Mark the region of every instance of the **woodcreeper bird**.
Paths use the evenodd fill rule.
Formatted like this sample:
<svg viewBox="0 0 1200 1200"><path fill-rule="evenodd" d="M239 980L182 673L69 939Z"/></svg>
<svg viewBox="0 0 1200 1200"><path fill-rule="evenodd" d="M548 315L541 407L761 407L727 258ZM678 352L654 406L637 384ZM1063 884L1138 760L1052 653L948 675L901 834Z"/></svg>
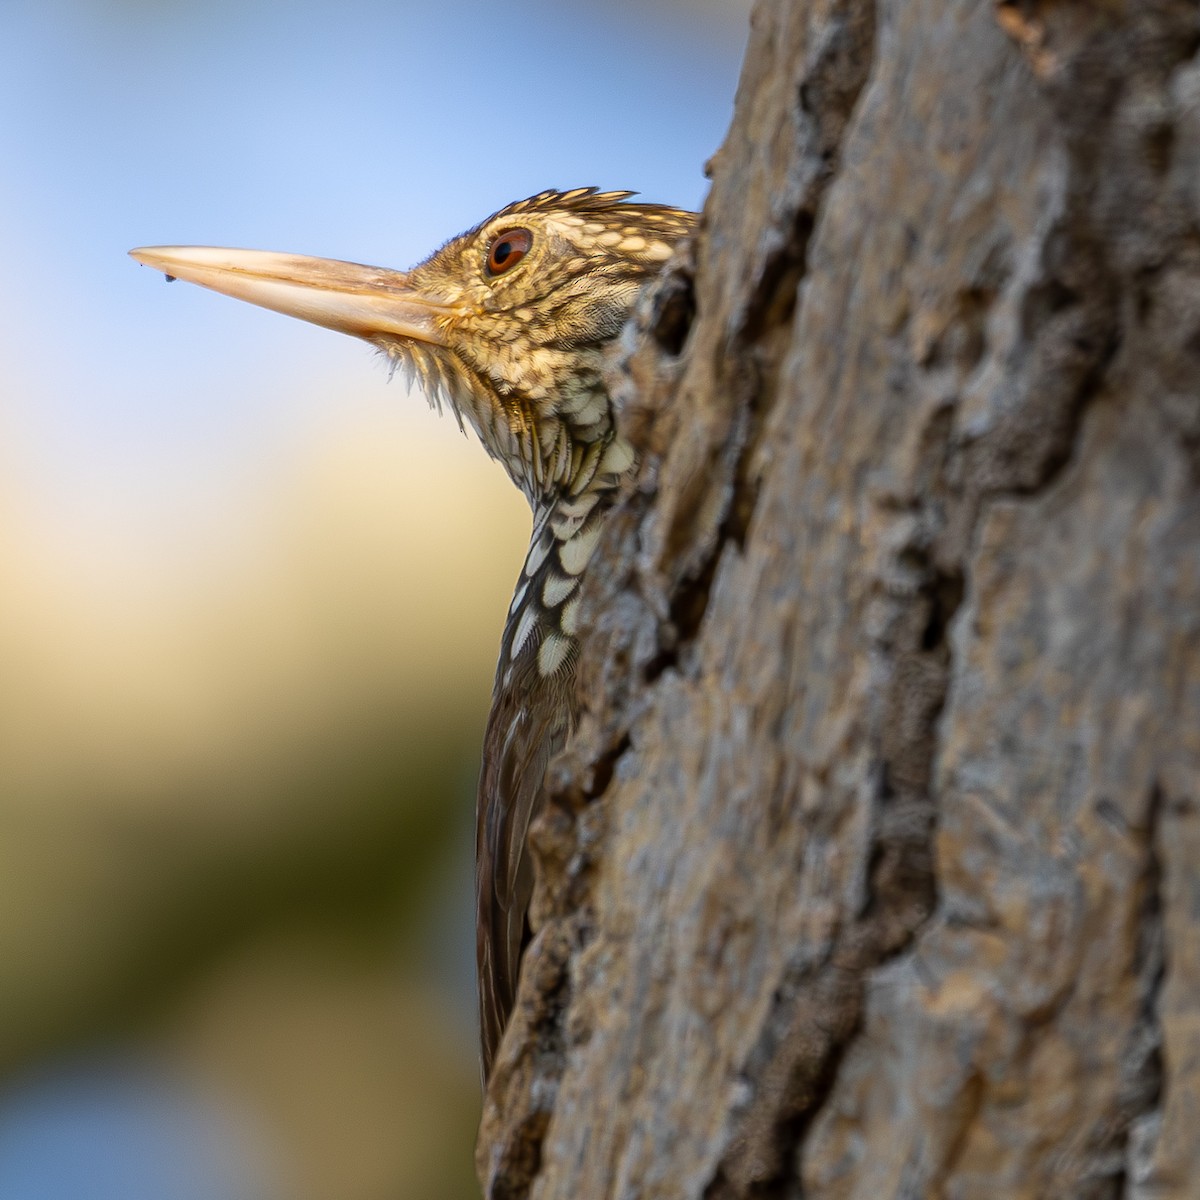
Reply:
<svg viewBox="0 0 1200 1200"><path fill-rule="evenodd" d="M448 243L407 273L333 260L258 251L196 247L151 247L130 251L136 260L177 278L367 340L418 379L434 405L450 407L461 427L466 420L528 499L534 515L531 541L505 624L483 748L476 822L477 961L483 1074L486 1080L514 1001L533 881L526 836L541 803L548 760L561 748L575 720L574 671L579 640L581 584L616 489L636 456L616 427L604 379L606 353L630 313L639 292L696 224L696 214L672 207L628 202L634 193L586 188L543 192L508 206Z"/></svg>

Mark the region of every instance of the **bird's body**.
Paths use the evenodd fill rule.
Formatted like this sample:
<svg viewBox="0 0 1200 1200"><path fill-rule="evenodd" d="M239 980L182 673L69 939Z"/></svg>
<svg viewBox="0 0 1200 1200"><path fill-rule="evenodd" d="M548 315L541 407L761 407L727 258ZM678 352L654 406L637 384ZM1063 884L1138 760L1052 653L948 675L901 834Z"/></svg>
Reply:
<svg viewBox="0 0 1200 1200"><path fill-rule="evenodd" d="M578 648L581 582L615 491L635 455L616 430L604 379L605 356L642 287L695 225L696 215L675 208L627 203L628 193L584 189L549 191L511 205L447 244L407 274L327 260L252 251L167 246L134 251L134 257L166 273L367 339L418 376L432 401L449 405L461 424L468 421L532 504L532 539L505 626L484 743L477 810L476 863L477 951L483 1069L487 1077L515 996L533 878L525 841L543 794L546 767L567 737L575 717L573 677Z"/></svg>

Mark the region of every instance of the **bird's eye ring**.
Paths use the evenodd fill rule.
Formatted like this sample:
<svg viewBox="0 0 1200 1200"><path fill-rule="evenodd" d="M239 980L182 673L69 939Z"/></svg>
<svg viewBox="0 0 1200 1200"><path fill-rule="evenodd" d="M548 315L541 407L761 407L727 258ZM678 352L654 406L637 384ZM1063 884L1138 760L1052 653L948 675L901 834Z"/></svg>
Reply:
<svg viewBox="0 0 1200 1200"><path fill-rule="evenodd" d="M513 267L525 257L532 245L532 235L528 229L517 228L504 231L493 238L488 249L486 264L487 273L492 276L500 275Z"/></svg>

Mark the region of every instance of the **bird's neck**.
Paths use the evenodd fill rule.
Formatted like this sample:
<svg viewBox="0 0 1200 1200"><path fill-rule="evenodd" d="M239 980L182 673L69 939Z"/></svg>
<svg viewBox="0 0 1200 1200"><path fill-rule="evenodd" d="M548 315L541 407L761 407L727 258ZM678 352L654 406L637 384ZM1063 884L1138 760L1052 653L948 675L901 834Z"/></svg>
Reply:
<svg viewBox="0 0 1200 1200"><path fill-rule="evenodd" d="M606 440L576 450L577 469L568 483L543 494L534 501L534 522L529 549L512 601L504 633L497 675L497 687L505 686L530 671L543 678L565 676L574 664L580 632L580 605L583 580L620 481L635 461L631 445L611 433Z"/></svg>
<svg viewBox="0 0 1200 1200"><path fill-rule="evenodd" d="M477 370L473 399L464 409L486 449L503 463L517 487L525 494L536 514L560 497L579 497L601 482L599 478L602 459L618 441L615 432L611 401L603 379L604 347L567 351L541 346L524 366L528 377L507 386Z"/></svg>

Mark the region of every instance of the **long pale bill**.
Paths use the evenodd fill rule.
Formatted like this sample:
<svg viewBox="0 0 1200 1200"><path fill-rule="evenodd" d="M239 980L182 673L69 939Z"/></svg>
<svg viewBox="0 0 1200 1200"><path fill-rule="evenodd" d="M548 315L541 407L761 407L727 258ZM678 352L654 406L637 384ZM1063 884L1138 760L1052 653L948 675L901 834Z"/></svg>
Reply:
<svg viewBox="0 0 1200 1200"><path fill-rule="evenodd" d="M195 246L140 247L129 252L135 260L164 273L170 279L181 279L272 310L368 340L391 336L443 344L442 326L453 310L411 288L406 273L344 261L253 250Z"/></svg>

